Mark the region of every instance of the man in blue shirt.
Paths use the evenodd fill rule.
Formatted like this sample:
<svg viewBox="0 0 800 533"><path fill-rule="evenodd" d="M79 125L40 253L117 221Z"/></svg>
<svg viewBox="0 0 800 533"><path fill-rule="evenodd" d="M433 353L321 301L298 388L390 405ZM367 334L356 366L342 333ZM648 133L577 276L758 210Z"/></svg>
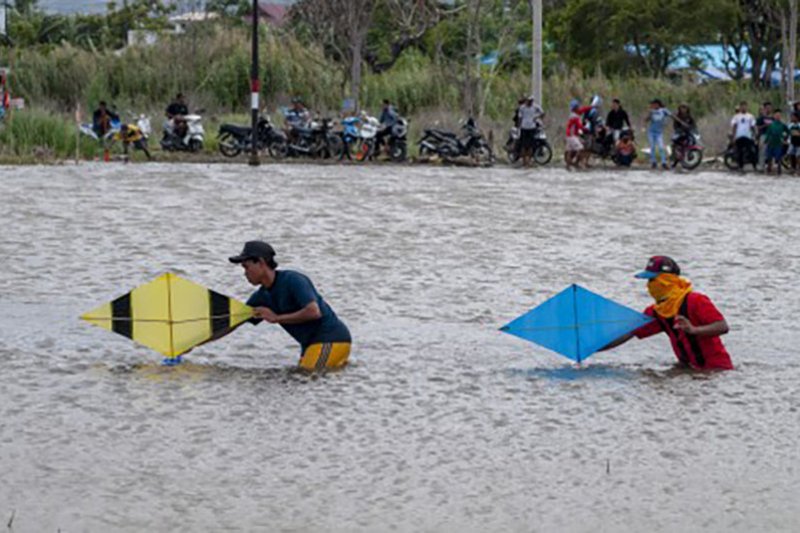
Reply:
<svg viewBox="0 0 800 533"><path fill-rule="evenodd" d="M279 324L301 345L300 368L312 371L341 367L347 363L351 345L351 336L349 330L319 294L309 278L298 272L290 270L278 270L274 250L268 243L261 241L248 241L240 254L229 258L232 263L242 265L246 279L258 288L247 301L248 305L254 308L254 317L250 322L257 324L264 320L270 323Z"/></svg>

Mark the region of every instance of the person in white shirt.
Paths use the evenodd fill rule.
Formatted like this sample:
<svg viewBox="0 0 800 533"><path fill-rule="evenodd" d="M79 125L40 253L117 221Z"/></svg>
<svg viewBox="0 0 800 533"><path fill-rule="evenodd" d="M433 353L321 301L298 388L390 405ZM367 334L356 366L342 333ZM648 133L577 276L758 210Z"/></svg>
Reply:
<svg viewBox="0 0 800 533"><path fill-rule="evenodd" d="M745 162L747 161L752 163L755 170L757 163L757 157L753 157L755 154L754 134L756 123L755 117L747 111L747 102L741 102L736 114L732 117L731 124L732 131L731 133L736 150L739 171L743 171Z"/></svg>
<svg viewBox="0 0 800 533"><path fill-rule="evenodd" d="M524 166L529 166L531 157L535 148L535 136L537 129L541 126L540 121L545 114L541 106L535 103L532 95L526 101L518 110L518 114L520 131L520 148Z"/></svg>

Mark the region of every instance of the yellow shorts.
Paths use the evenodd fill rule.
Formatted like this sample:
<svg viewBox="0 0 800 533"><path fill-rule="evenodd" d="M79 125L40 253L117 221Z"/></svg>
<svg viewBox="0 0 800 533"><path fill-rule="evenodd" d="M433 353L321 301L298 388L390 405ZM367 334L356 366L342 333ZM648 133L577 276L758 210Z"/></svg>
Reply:
<svg viewBox="0 0 800 533"><path fill-rule="evenodd" d="M324 369L340 368L347 364L351 348L351 343L343 342L335 342L333 343L320 343L309 345L303 353L299 362L299 367L311 371L318 371Z"/></svg>

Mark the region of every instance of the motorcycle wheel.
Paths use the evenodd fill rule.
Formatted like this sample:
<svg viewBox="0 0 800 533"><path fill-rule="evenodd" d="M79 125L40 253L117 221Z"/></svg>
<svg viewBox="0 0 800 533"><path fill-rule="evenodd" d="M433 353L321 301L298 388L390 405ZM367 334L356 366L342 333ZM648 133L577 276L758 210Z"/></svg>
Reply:
<svg viewBox="0 0 800 533"><path fill-rule="evenodd" d="M271 157L275 159L283 159L287 157L289 153L289 147L287 143L282 141L274 141L268 145L268 151Z"/></svg>
<svg viewBox="0 0 800 533"><path fill-rule="evenodd" d="M434 153L426 146L423 145L419 147L419 153L420 157L429 157Z"/></svg>
<svg viewBox="0 0 800 533"><path fill-rule="evenodd" d="M540 144L535 150L533 156L534 161L539 165L546 165L551 161L552 157L552 151L551 147L547 144Z"/></svg>
<svg viewBox="0 0 800 533"><path fill-rule="evenodd" d="M203 147L203 144L201 140L197 139L190 139L188 146L188 148L189 152L194 153L201 151Z"/></svg>
<svg viewBox="0 0 800 533"><path fill-rule="evenodd" d="M361 140L356 143L356 150L354 155L354 159L359 162L363 162L368 160L372 158L375 150L374 146L374 142L371 138L366 140Z"/></svg>
<svg viewBox="0 0 800 533"><path fill-rule="evenodd" d="M724 158L724 163L726 167L730 170L738 170L738 163L736 155L734 152L729 150L725 153Z"/></svg>
<svg viewBox="0 0 800 533"><path fill-rule="evenodd" d="M479 164L490 165L492 164L494 158L492 153L490 149L486 144L481 144L471 147L470 154L474 161Z"/></svg>
<svg viewBox="0 0 800 533"><path fill-rule="evenodd" d="M344 154L345 147L343 140L337 135L328 135L326 146L323 150L322 156L325 158L335 158L340 159Z"/></svg>
<svg viewBox="0 0 800 533"><path fill-rule="evenodd" d="M791 158L787 155L786 150L781 160L781 164L784 170L790 170L792 169L791 164Z"/></svg>
<svg viewBox="0 0 800 533"><path fill-rule="evenodd" d="M390 157L392 161L397 162L404 162L407 158L407 147L405 142L398 142L393 144L390 150Z"/></svg>
<svg viewBox="0 0 800 533"><path fill-rule="evenodd" d="M515 148L513 144L511 146L507 145L505 148L507 155L508 162L513 165L518 162L520 158L519 153Z"/></svg>
<svg viewBox="0 0 800 533"><path fill-rule="evenodd" d="M681 162L682 167L687 170L692 170L698 167L702 161L703 153L700 149L690 149L685 152Z"/></svg>
<svg viewBox="0 0 800 533"><path fill-rule="evenodd" d="M219 139L219 149L223 156L232 158L235 157L241 153L241 149L232 137L231 133L224 133Z"/></svg>

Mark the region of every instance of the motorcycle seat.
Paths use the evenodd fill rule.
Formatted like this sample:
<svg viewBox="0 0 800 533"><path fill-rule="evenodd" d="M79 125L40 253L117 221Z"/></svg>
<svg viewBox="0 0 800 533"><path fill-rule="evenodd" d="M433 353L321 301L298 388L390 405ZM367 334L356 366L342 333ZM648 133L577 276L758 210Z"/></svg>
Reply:
<svg viewBox="0 0 800 533"><path fill-rule="evenodd" d="M298 135L303 136L309 136L313 135L316 130L313 128L293 128L293 132Z"/></svg>
<svg viewBox="0 0 800 533"><path fill-rule="evenodd" d="M246 136L250 135L251 131L250 127L241 126L230 124L224 124L220 126L220 133L230 133L236 136Z"/></svg>

